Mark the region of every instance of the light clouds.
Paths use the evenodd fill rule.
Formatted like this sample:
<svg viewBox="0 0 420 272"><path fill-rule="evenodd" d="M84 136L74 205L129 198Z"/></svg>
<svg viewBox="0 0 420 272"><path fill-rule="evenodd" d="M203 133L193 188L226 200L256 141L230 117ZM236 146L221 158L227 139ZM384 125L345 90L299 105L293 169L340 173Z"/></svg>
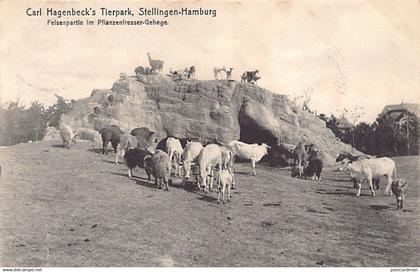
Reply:
<svg viewBox="0 0 420 272"><path fill-rule="evenodd" d="M0 5L2 22L8 17L6 27L1 27L0 98L5 101L21 96L27 102L36 99L50 103L55 100L53 92L68 98L79 98L88 96L93 88L110 88L121 72L132 74L135 67L147 64L146 51L165 62L165 72L170 68L179 69L193 65L197 66L197 77L201 79L211 79L213 66L234 66L234 78L239 79L243 70L259 69L261 74L260 86L279 93L298 95L309 88L315 89L310 107L328 114L336 110L361 104L368 108L364 120L372 121L385 104L404 102L420 102L420 32L415 30L420 26L420 3L416 1L339 1L241 2L192 2L187 6L194 7L218 8L217 18L179 17L170 19L171 26L164 28L108 27L88 27L78 28L48 27L44 24L45 18L29 18L24 15L24 8L33 2L19 2L15 6L3 1ZM109 6L120 6L136 8L136 2L114 2ZM160 2L161 8L173 8L178 4L174 2ZM85 6L85 2L74 2L73 6ZM149 7L159 5L147 1ZM62 9L66 4L60 3ZM45 93L46 88L51 94Z"/></svg>

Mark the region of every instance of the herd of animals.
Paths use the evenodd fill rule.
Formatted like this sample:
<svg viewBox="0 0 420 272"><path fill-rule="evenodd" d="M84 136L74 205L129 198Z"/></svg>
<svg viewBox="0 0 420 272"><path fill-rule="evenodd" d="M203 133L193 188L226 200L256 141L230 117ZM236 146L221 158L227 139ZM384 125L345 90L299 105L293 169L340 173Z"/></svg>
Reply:
<svg viewBox="0 0 420 272"><path fill-rule="evenodd" d="M183 183L196 183L199 189L206 193L213 190L213 180L216 180L218 187L218 199L216 203L225 202L225 196L227 191L227 202L231 199L230 190L235 187L235 178L234 163L236 157L251 162L252 174L256 176L255 166L268 152L271 147L264 143L260 144L249 144L236 140L227 144L217 143L209 143L205 145L197 141L187 141L183 146L180 140L173 137L161 139L157 133L145 127L133 129L129 134L123 132L118 125L109 125L99 131L102 139L102 154L108 154L107 148L110 141L116 155L115 161L117 165L122 158L129 171L127 176L131 178L133 169L137 167L144 168L149 180L154 177L156 187L168 190L172 182L171 175L173 170L175 176L182 178ZM396 173L395 162L389 157L375 158L366 155L354 156L346 152L340 152L335 161L340 164L339 170L346 170L350 172L350 176L354 183L354 187L358 189L356 196L360 196L362 182L367 181L372 195L375 196L375 189L379 190L379 181L381 177L386 177L387 183L385 194L395 194L397 202L397 208L402 210L408 182L403 178L397 178ZM315 179L321 182L321 176L323 168L323 162L314 144L306 145L301 141L292 151L294 164L291 170L292 177L308 179ZM70 148L70 142L75 142L76 136L71 126L61 123L60 130L64 148Z"/></svg>
<svg viewBox="0 0 420 272"><path fill-rule="evenodd" d="M138 77L142 75L147 76L151 76L160 73L163 69L164 61L160 60L153 59L149 53L147 53L149 63L149 67L138 66L134 71L136 76ZM196 69L195 65L184 69L177 70L173 69L169 69L169 74L166 75L175 81L185 79L190 79L195 77ZM225 66L221 67L214 67L213 70L215 80L223 79L222 73L225 73L225 79L230 80L232 76L233 67L226 68ZM261 78L258 74L260 71L257 70L253 71L245 71L241 76L241 82L255 84Z"/></svg>

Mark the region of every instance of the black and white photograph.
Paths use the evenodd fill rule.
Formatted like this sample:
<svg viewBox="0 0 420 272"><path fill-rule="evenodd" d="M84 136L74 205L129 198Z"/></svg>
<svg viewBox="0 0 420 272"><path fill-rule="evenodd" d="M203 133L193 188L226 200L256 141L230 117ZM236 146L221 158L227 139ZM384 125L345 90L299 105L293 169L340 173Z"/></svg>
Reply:
<svg viewBox="0 0 420 272"><path fill-rule="evenodd" d="M292 269L311 268L318 271L330 268L368 271L417 272L420 266L420 159L419 155L420 81L420 0L344 0L217 1L51 0L0 0L0 267L2 272L37 271L61 268L69 270L115 268L154 269L167 266L173 269L198 268L261 268Z"/></svg>

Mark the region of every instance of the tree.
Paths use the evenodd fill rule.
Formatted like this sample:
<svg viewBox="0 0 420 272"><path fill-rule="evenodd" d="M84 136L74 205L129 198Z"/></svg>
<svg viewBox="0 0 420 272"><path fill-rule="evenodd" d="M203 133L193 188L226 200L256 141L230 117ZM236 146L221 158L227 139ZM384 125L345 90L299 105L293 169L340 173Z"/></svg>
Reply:
<svg viewBox="0 0 420 272"><path fill-rule="evenodd" d="M36 101L31 103L31 105L25 112L25 120L23 125L26 131L26 137L33 141L37 141L43 138L43 135L46 127L47 121L46 111L43 105Z"/></svg>
<svg viewBox="0 0 420 272"><path fill-rule="evenodd" d="M4 117L6 121L5 126L5 130L3 131L4 135L7 139L7 144L10 145L22 142L25 136L24 128L21 125L24 119L24 113L25 109L23 105L20 104L19 98L16 102L11 102L6 105L4 112Z"/></svg>
<svg viewBox="0 0 420 272"><path fill-rule="evenodd" d="M63 97L59 96L56 95L57 99L57 102L51 106L46 110L47 120L48 127L49 126L59 128L59 122L62 114L69 112L75 102L74 100L67 102L66 101Z"/></svg>
<svg viewBox="0 0 420 272"><path fill-rule="evenodd" d="M352 134L352 140L351 142L353 147L355 147L355 128L356 124L360 118L360 117L364 115L365 111L363 107L361 106L356 106L352 109L350 109L344 108L343 111L342 115L348 120L350 120L352 123L351 136Z"/></svg>
<svg viewBox="0 0 420 272"><path fill-rule="evenodd" d="M360 122L362 123L357 124L355 128L351 132L354 137L354 147L364 153L369 154L373 154L374 152L374 148L372 147L374 142L374 131L372 126L364 122Z"/></svg>

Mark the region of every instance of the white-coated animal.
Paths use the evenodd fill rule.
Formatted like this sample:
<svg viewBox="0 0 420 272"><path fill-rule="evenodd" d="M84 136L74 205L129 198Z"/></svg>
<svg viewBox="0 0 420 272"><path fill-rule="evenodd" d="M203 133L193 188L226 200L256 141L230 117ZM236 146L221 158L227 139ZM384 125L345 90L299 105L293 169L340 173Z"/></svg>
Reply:
<svg viewBox="0 0 420 272"><path fill-rule="evenodd" d="M182 164L184 179L189 180L191 171L191 166L196 163L197 159L198 156L203 148L202 144L198 142L187 142L186 146L185 147L181 156L182 160Z"/></svg>
<svg viewBox="0 0 420 272"><path fill-rule="evenodd" d="M171 137L169 137L166 142L166 149L169 156L169 169L172 170L172 166L174 163L175 167L175 176L180 176L180 170L181 156L183 152L183 149L181 144L179 140L175 138Z"/></svg>
<svg viewBox="0 0 420 272"><path fill-rule="evenodd" d="M60 132L61 137L63 141L63 147L69 149L70 147L70 141L72 141L74 143L76 143L76 135L73 131L72 127L69 125L61 122L59 126Z"/></svg>
<svg viewBox="0 0 420 272"><path fill-rule="evenodd" d="M137 139L135 136L128 134L122 134L120 137L120 142L117 148L116 159L115 161L118 166L119 162L119 159L124 157L125 154L127 150L133 148L137 147L138 143Z"/></svg>
<svg viewBox="0 0 420 272"><path fill-rule="evenodd" d="M218 80L219 78L219 73L220 75L223 70L226 74L226 67L224 66L222 67L215 67L213 68L214 76L215 80Z"/></svg>
<svg viewBox="0 0 420 272"><path fill-rule="evenodd" d="M395 163L392 159L385 157L381 158L363 159L348 163L344 168L348 170L360 181L367 179L373 197L375 194L372 184L372 177L379 177L384 176L387 178L388 182L385 190L385 194L389 193L391 196L393 192L389 190L391 186L393 178L397 180L396 173ZM361 182L358 182L358 191L357 196L360 196L361 188Z"/></svg>
<svg viewBox="0 0 420 272"><path fill-rule="evenodd" d="M203 188L204 192L207 192L208 190L212 191L213 185L214 168L217 167L220 169L222 162L222 156L220 146L214 144L210 144L202 149L198 157L199 173L199 180L198 185L199 189Z"/></svg>
<svg viewBox="0 0 420 272"><path fill-rule="evenodd" d="M222 164L221 166L223 170L228 170L233 176L234 172L234 155L233 153L228 147L224 146L220 146L222 158ZM234 181L233 180L232 187L233 189L235 185Z"/></svg>
<svg viewBox="0 0 420 272"><path fill-rule="evenodd" d="M268 149L271 147L264 143L262 144L248 144L235 140L231 142L230 142L228 146L235 156L237 156L243 159L249 160L251 161L252 171L253 175L256 176L255 165L258 162L262 159L262 157L268 154Z"/></svg>
<svg viewBox="0 0 420 272"><path fill-rule="evenodd" d="M234 182L234 174L232 173L227 169L222 169L218 171L217 170L218 190L219 190L217 203L220 203L220 198L222 198L222 201L225 205L225 192L227 189L227 201L230 202L231 194L230 195L230 190Z"/></svg>

